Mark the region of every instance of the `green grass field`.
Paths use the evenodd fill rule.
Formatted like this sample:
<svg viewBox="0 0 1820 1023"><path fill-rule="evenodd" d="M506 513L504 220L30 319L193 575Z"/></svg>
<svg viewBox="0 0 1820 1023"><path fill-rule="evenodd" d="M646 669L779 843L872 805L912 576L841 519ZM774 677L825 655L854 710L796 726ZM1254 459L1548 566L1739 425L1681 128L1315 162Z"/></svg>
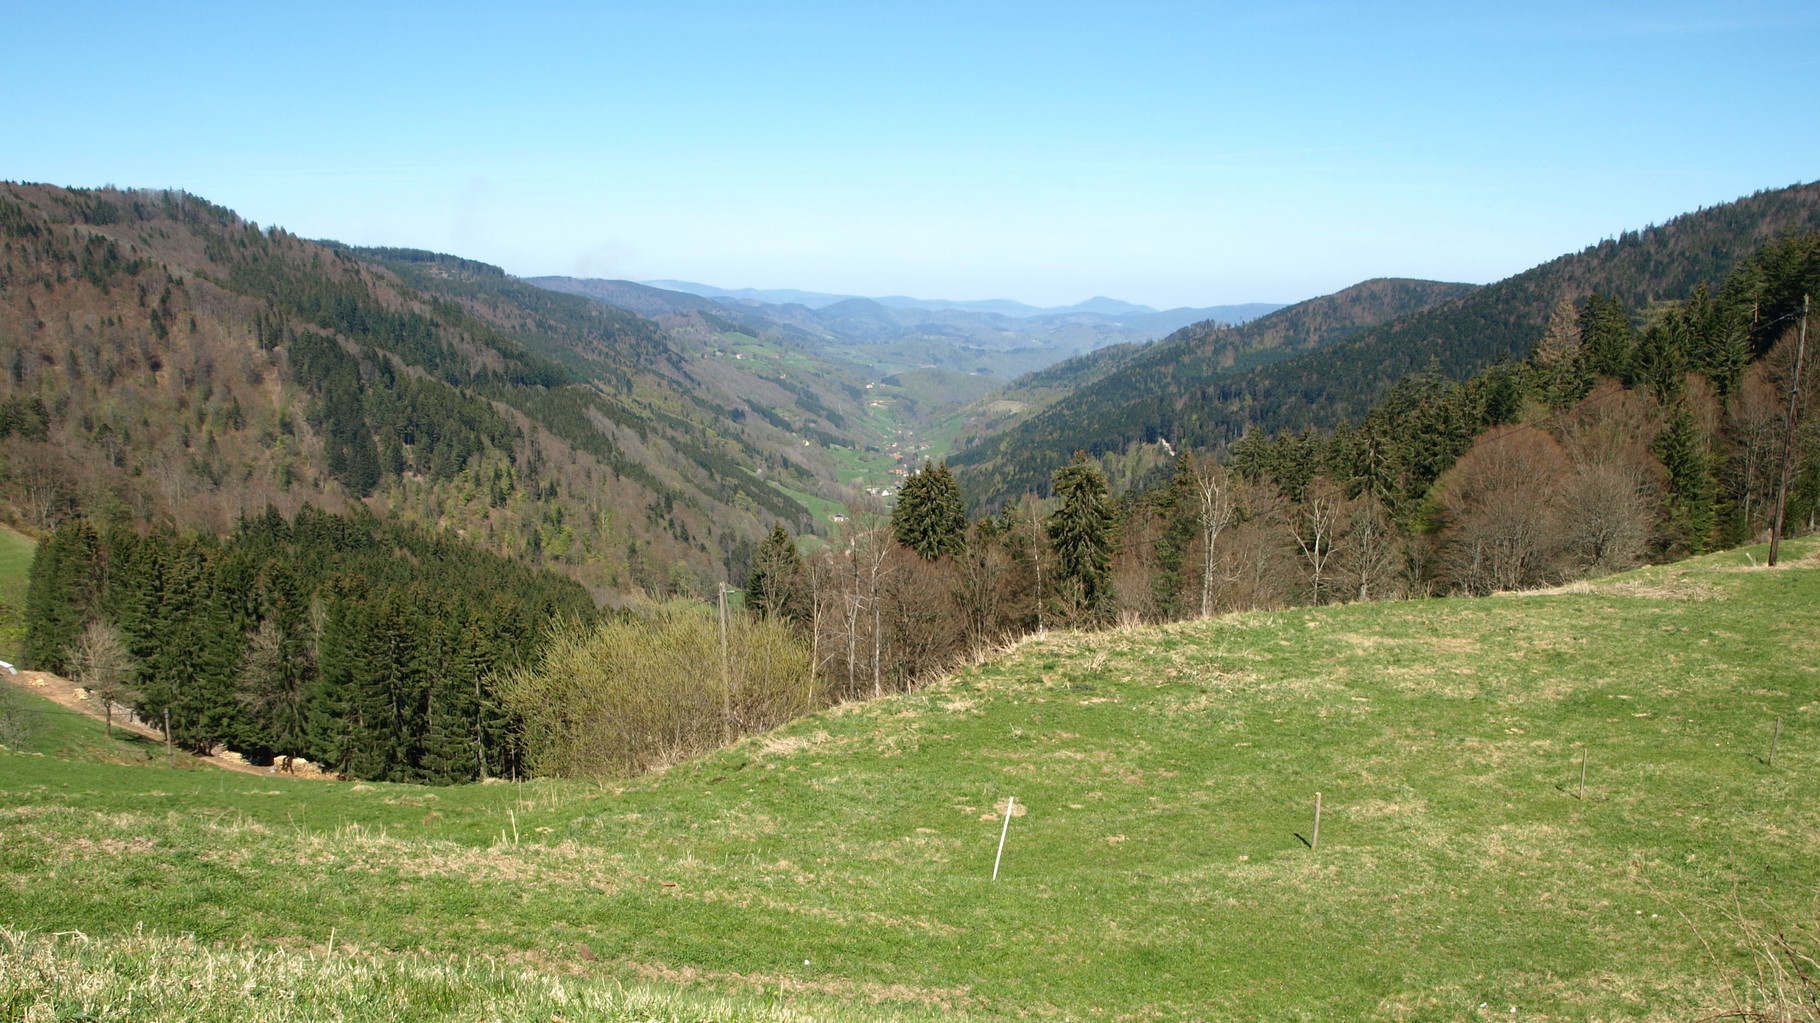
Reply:
<svg viewBox="0 0 1820 1023"><path fill-rule="evenodd" d="M34 695L26 687L9 696L13 713L19 715L27 730L27 739L22 746L23 752L43 754L65 760L73 759L118 764L167 763L166 748L163 743L116 726L110 738L103 724L89 716ZM189 757L173 757L170 761L194 766Z"/></svg>
<svg viewBox="0 0 1820 1023"><path fill-rule="evenodd" d="M37 545L32 539L9 528L0 527L0 660L17 663L23 635L22 615L26 600L30 569Z"/></svg>
<svg viewBox="0 0 1820 1023"><path fill-rule="evenodd" d="M1771 572L1734 551L1550 593L1303 609L1095 634L1054 634L916 694L831 710L658 775L609 783L554 781L444 789L323 783L0 752L0 1019L239 1018L677 1020L938 1018L1380 1020L1689 1020L1742 1007L1755 997L1765 927L1811 939L1820 857L1820 544L1788 546L1789 565ZM990 879L1007 797L1017 798L999 880ZM1324 800L1318 851L1310 848L1315 792Z"/></svg>

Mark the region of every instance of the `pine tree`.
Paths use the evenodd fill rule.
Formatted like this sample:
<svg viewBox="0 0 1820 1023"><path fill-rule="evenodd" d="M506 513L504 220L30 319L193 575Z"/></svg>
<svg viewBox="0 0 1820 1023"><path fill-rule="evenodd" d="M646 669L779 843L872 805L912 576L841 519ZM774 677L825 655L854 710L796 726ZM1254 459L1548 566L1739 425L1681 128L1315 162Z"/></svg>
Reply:
<svg viewBox="0 0 1820 1023"><path fill-rule="evenodd" d="M1633 350L1628 379L1648 391L1664 406L1677 402L1685 389L1685 379L1689 364L1686 326L1678 314L1672 313L1659 319L1644 330Z"/></svg>
<svg viewBox="0 0 1820 1023"><path fill-rule="evenodd" d="M77 520L60 525L35 551L27 595L24 622L26 630L23 659L29 667L61 673L67 669L67 654L99 607L96 566L101 554L100 536L88 522Z"/></svg>
<svg viewBox="0 0 1820 1023"><path fill-rule="evenodd" d="M1595 293L1588 298L1581 314L1580 325L1581 342L1587 356L1587 367L1594 374L1628 379L1634 340L1634 331L1629 313L1619 299Z"/></svg>
<svg viewBox="0 0 1820 1023"><path fill-rule="evenodd" d="M781 523L774 523L772 530L758 550L746 583L746 607L762 618L792 618L801 588L802 563L794 541Z"/></svg>
<svg viewBox="0 0 1820 1023"><path fill-rule="evenodd" d="M471 609L453 640L452 669L435 677L422 742L420 773L426 782L442 784L472 781L482 777L484 745L483 726L486 700L490 698L489 681L497 667L496 650L482 613Z"/></svg>
<svg viewBox="0 0 1820 1023"><path fill-rule="evenodd" d="M911 474L901 489L892 519L893 533L899 543L915 551L926 560L932 561L944 555L958 554L964 546L967 524L965 509L956 481L945 461L938 466L926 461L922 469Z"/></svg>
<svg viewBox="0 0 1820 1023"><path fill-rule="evenodd" d="M1057 562L1057 587L1073 588L1079 598L1081 608L1091 614L1102 614L1112 602L1109 576L1112 553L1114 518L1105 479L1096 465L1083 453L1077 453L1073 461L1055 473L1051 486L1062 504L1049 518L1045 529Z"/></svg>
<svg viewBox="0 0 1820 1023"><path fill-rule="evenodd" d="M1711 472L1711 460L1698 426L1685 405L1678 405L1670 416L1666 426L1655 442L1654 449L1666 471L1668 479L1667 508L1672 544L1691 553L1702 553L1709 548L1716 523L1715 506L1716 485Z"/></svg>
<svg viewBox="0 0 1820 1023"><path fill-rule="evenodd" d="M1748 310L1712 297L1706 283L1697 286L1679 314L1688 331L1688 353L1690 368L1705 375L1723 399L1735 391L1751 356L1748 317Z"/></svg>

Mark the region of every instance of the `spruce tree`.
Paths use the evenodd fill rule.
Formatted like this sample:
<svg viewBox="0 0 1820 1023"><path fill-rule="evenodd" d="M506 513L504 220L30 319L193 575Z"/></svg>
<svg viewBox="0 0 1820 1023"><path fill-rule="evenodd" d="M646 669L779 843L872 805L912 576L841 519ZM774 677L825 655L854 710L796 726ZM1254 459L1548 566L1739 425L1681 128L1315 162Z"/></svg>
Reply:
<svg viewBox="0 0 1820 1023"><path fill-rule="evenodd" d="M62 673L67 669L67 651L74 645L88 620L95 616L98 606L98 574L96 567L101 554L100 535L87 521L77 520L60 525L34 552L24 617L26 631L23 658L28 667Z"/></svg>
<svg viewBox="0 0 1820 1023"><path fill-rule="evenodd" d="M1076 589L1082 609L1093 615L1103 612L1111 603L1110 568L1112 555L1114 518L1105 478L1096 465L1083 453L1077 453L1073 461L1055 473L1051 486L1062 503L1050 517L1045 529L1057 562L1058 585Z"/></svg>
<svg viewBox="0 0 1820 1023"><path fill-rule="evenodd" d="M772 530L759 548L746 582L746 608L763 618L791 618L799 590L802 567L795 543L781 523L774 523Z"/></svg>
<svg viewBox="0 0 1820 1023"><path fill-rule="evenodd" d="M1595 374L1616 377L1627 380L1634 346L1634 331L1629 313L1619 299L1595 293L1588 298L1581 315L1580 324L1581 342L1587 357L1587 367Z"/></svg>
<svg viewBox="0 0 1820 1023"><path fill-rule="evenodd" d="M273 513L247 518L224 540L163 530L142 536L116 525L99 537L86 523L73 522L44 540L32 578L34 637L41 645L91 617L111 620L141 671L139 709L149 719L169 710L175 741L196 749L222 744L253 755L306 755L332 768L390 780L456 781L475 777L484 754L492 773L505 766L514 723L493 704L484 679L533 657L542 641L540 624L558 616L588 620L593 608L584 591L567 580L506 561L462 542L410 526L381 522L368 513L333 515L305 508L290 525Z"/></svg>
<svg viewBox="0 0 1820 1023"><path fill-rule="evenodd" d="M1159 612L1173 618L1181 604L1185 558L1194 540L1198 525L1198 506L1194 494L1195 468L1192 454L1185 451L1177 456L1170 483L1153 494L1152 503L1165 524L1156 544L1157 569L1152 586L1152 597Z"/></svg>
<svg viewBox="0 0 1820 1023"><path fill-rule="evenodd" d="M1240 478L1255 482L1269 471L1266 463L1271 442L1261 429L1254 425L1247 428L1243 435L1229 447L1226 462L1228 469Z"/></svg>
<svg viewBox="0 0 1820 1023"><path fill-rule="evenodd" d="M1645 328L1633 350L1628 379L1652 394L1658 402L1667 405L1678 401L1685 389L1685 378L1689 364L1686 328L1680 316L1672 313Z"/></svg>
<svg viewBox="0 0 1820 1023"><path fill-rule="evenodd" d="M435 677L422 742L420 773L425 781L436 784L472 781L481 777L482 755L485 750L482 732L485 699L489 696L488 683L497 665L494 642L481 612L471 610L453 641L452 669Z"/></svg>
<svg viewBox="0 0 1820 1023"><path fill-rule="evenodd" d="M317 620L315 641L317 676L310 695L307 731L308 758L329 770L348 774L354 746L355 714L353 691L360 651L358 642L369 626L365 603L333 591L343 589L339 584L321 596L312 616ZM347 588L366 585L362 579Z"/></svg>
<svg viewBox="0 0 1820 1023"><path fill-rule="evenodd" d="M892 519L893 533L898 542L913 550L926 560L933 561L945 554L958 554L964 546L967 524L964 503L953 475L945 462L938 466L927 460L921 470L911 473L901 488Z"/></svg>
<svg viewBox="0 0 1820 1023"><path fill-rule="evenodd" d="M1655 442L1654 449L1665 469L1668 479L1667 508L1673 543L1691 553L1702 553L1709 548L1716 523L1715 506L1716 487L1711 471L1711 462L1698 426L1685 406L1679 404L1670 416L1666 426Z"/></svg>
<svg viewBox="0 0 1820 1023"><path fill-rule="evenodd" d="M1687 328L1690 368L1706 376L1723 399L1735 391L1751 356L1749 333L1748 310L1728 302L1713 298L1706 284L1700 283L1678 314Z"/></svg>

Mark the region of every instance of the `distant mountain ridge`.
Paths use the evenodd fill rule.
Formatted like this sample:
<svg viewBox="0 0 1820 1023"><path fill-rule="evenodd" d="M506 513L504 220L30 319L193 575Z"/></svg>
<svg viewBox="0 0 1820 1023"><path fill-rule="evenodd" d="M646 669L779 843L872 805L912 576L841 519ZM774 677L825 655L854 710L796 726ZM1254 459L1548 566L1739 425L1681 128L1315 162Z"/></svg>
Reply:
<svg viewBox="0 0 1820 1023"><path fill-rule="evenodd" d="M894 309L944 310L949 309L996 314L1017 319L1083 313L1112 317L1179 316L1195 314L1183 324L1209 319L1238 324L1284 307L1282 303L1244 303L1201 308L1179 307L1165 311L1100 295L1069 306L1038 307L1010 299L967 300L921 299L904 296L866 296L785 289L727 289L701 283L673 280L638 281L645 286L709 298L774 305L796 304L816 309L855 299L863 299Z"/></svg>
<svg viewBox="0 0 1820 1023"><path fill-rule="evenodd" d="M952 303L898 297L881 299L789 290L731 290L679 281L639 282L547 276L525 279L537 287L578 295L647 316L685 319L713 331L732 331L785 342L822 355L858 363L884 375L920 368L1009 379L1103 347L1154 340L1196 322L1240 323L1280 307L1267 303L1158 311L1112 299L1097 298L1058 310L1043 310L1006 300Z"/></svg>

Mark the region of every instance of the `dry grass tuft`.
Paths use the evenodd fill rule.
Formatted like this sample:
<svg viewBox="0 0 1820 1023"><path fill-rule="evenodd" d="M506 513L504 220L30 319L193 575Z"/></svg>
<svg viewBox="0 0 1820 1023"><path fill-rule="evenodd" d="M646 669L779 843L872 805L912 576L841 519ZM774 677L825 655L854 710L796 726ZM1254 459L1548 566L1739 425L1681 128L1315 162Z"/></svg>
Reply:
<svg viewBox="0 0 1820 1023"><path fill-rule="evenodd" d="M561 977L489 959L469 957L457 962L409 953L374 954L345 944L332 950L264 947L249 942L230 948L138 930L122 935L95 939L79 932L43 934L0 928L0 1005L9 1021L48 1023L70 1019L173 1023L204 1019L231 1019L245 1023L284 1023L299 1019L331 1019L360 1023L400 1020L446 1021L482 1019L510 1023L589 1020L595 1023L808 1023L814 1017L768 1000L736 1001L714 996Z"/></svg>

